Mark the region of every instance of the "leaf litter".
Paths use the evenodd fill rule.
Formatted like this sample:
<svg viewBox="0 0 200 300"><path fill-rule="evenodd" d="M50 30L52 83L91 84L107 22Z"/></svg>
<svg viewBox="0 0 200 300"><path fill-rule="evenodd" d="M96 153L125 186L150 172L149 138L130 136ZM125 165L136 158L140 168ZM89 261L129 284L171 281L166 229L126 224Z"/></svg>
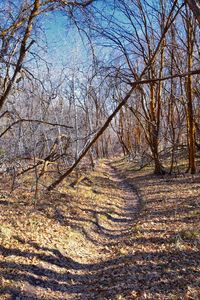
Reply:
<svg viewBox="0 0 200 300"><path fill-rule="evenodd" d="M32 199L34 195L19 188L11 194L2 183L0 202L1 207L0 218L0 299L44 299L48 300L59 299L109 299L113 300L134 299L200 299L200 255L199 251L200 235L199 208L200 186L199 175L171 176L156 177L152 175L151 169L144 169L138 172L133 171L134 165L128 164L123 160L113 161L102 160L98 165L96 169L88 175L89 180L81 181L74 187L70 187L69 182L65 182L58 190L49 194L41 194L34 208ZM27 184L33 179L29 176Z"/></svg>

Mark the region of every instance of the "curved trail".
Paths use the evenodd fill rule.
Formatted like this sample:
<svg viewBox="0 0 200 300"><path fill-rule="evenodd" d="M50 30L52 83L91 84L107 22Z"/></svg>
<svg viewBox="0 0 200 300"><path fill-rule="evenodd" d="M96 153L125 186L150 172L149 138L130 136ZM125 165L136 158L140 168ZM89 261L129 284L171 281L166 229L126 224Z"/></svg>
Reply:
<svg viewBox="0 0 200 300"><path fill-rule="evenodd" d="M187 182L182 177L172 180L168 178L161 178L153 177L150 172L133 172L134 168L125 169L127 165L117 161L115 170L109 161L101 161L94 171L84 175L75 188L70 187L70 181L66 181L60 190L42 197L35 208L27 202L24 208L11 198L1 199L1 219L6 227L1 227L0 268L0 300L68 300L72 299L87 300L147 300L199 299L199 239L188 240L181 235L182 239L178 239L185 229L194 230L193 223L198 228L196 198L191 198L192 188L199 196L199 177L192 181ZM179 187L181 198L177 200L177 191ZM193 210L188 210L189 203ZM188 222L188 215L193 222ZM125 174L125 178L120 174ZM175 210L179 212L174 214Z"/></svg>
<svg viewBox="0 0 200 300"><path fill-rule="evenodd" d="M20 295L20 299L46 299L50 300L57 299L63 300L74 299L96 300L111 299L116 299L120 295L126 294L135 288L132 279L134 279L136 270L132 269L133 249L128 245L129 239L133 233L133 226L137 219L140 206L140 198L137 190L118 174L116 170L110 166L109 161L97 167L96 175L92 184L92 189L83 185L76 190L77 198L77 204L81 214L73 216L64 216L58 207L55 214L60 224L71 228L69 236L64 248L51 249L31 244L32 247L38 248L46 254L40 257L41 261L40 265L33 269L35 277L28 280L23 289L24 296ZM85 200L81 202L81 193L86 194L90 192L87 203ZM36 295L36 298L29 297L30 293ZM45 298L37 297L44 292ZM51 297L48 297L51 290Z"/></svg>
<svg viewBox="0 0 200 300"><path fill-rule="evenodd" d="M77 258L72 271L73 275L74 293L70 298L68 292L64 299L93 299L97 300L110 299L114 299L125 292L127 288L131 290L131 282L128 283L127 273L130 273L129 261L132 255L132 248L128 253L125 249L124 245L132 234L133 226L137 219L141 203L137 189L120 176L115 169L111 167L109 163L106 163L101 171L106 175L105 181L101 182L97 179L96 183L105 187L106 191L103 196L107 198L105 207L99 209L98 204L92 213L94 222L90 230L84 233L88 239L81 244L77 244L76 253ZM95 190L98 196L102 194ZM98 202L98 199L93 200ZM91 242L88 244L88 240Z"/></svg>
<svg viewBox="0 0 200 300"><path fill-rule="evenodd" d="M137 218L138 213L140 205L140 200L137 189L132 185L129 184L125 179L121 178L114 168L110 167L110 165L106 163L105 171L108 175L110 180L115 187L114 191L113 193L113 189L107 196L110 203L107 203L107 205L111 204L114 206L117 198L119 204L114 210L114 212L108 213L104 212L100 213L96 213L96 219L97 225L99 229L99 235L103 234L106 238L104 242L109 244L113 242L113 243L120 242L120 238L126 234L127 235L131 229ZM106 218L98 218L102 214ZM101 235L99 238L101 239ZM114 240L118 239L118 241Z"/></svg>

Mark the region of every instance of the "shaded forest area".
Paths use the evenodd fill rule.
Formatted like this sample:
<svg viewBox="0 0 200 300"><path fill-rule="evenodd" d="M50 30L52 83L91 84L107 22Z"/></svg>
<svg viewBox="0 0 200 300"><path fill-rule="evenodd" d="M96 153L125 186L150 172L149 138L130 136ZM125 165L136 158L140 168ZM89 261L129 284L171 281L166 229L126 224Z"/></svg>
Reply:
<svg viewBox="0 0 200 300"><path fill-rule="evenodd" d="M200 299L200 255L199 251L200 235L200 176L200 0L157 0L79 0L1 0L0 7L0 224L0 299L47 299L110 299L114 300L135 299Z"/></svg>

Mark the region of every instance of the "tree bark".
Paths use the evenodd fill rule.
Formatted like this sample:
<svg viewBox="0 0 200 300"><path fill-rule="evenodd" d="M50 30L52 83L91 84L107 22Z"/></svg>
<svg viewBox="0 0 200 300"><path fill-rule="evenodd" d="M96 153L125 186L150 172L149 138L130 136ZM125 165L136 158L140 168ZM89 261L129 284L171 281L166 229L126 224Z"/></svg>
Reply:
<svg viewBox="0 0 200 300"><path fill-rule="evenodd" d="M185 1L188 5L190 9L193 13L195 18L199 24L200 26L200 1L198 0L185 0Z"/></svg>
<svg viewBox="0 0 200 300"><path fill-rule="evenodd" d="M188 129L189 139L188 137L189 145L189 167L191 174L195 174L196 173L195 154L195 129L194 122L193 103L192 79L191 75L188 75L187 82L187 119ZM191 22L189 17L188 15L187 21L187 25L188 53L188 73L190 73L192 66L193 45L193 30Z"/></svg>

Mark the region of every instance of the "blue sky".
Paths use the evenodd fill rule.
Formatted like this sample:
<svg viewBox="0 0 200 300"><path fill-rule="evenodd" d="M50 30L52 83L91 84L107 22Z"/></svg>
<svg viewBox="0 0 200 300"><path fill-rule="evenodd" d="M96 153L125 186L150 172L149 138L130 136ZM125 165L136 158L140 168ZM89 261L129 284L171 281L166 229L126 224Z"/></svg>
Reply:
<svg viewBox="0 0 200 300"><path fill-rule="evenodd" d="M69 22L67 18L60 13L53 13L43 18L43 25L45 29L45 32L47 44L47 56L49 60L58 64L65 64L69 61L71 61L71 56L73 55L76 48L80 42L80 40L76 30L70 26L69 27Z"/></svg>

